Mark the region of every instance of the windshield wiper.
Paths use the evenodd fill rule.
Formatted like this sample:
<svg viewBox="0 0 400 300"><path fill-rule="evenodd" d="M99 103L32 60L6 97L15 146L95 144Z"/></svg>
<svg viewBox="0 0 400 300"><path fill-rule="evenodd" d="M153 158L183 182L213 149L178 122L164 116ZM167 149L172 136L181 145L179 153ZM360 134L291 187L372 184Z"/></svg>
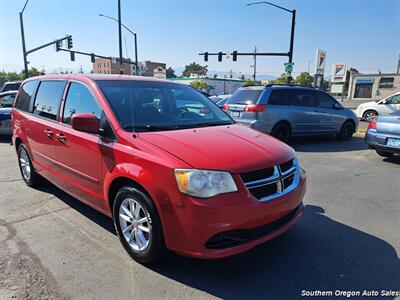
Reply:
<svg viewBox="0 0 400 300"><path fill-rule="evenodd" d="M175 130L179 128L178 126L159 125L153 125L147 124L149 125L134 125L134 129L137 130L158 131Z"/></svg>

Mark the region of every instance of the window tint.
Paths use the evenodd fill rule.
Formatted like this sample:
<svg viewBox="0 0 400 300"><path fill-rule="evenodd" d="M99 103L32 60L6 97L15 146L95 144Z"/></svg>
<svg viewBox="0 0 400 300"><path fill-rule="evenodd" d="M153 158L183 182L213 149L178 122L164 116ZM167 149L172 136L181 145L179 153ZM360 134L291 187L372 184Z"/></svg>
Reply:
<svg viewBox="0 0 400 300"><path fill-rule="evenodd" d="M282 90L273 90L269 99L268 104L277 105L292 105L292 96L289 90L285 89L280 89Z"/></svg>
<svg viewBox="0 0 400 300"><path fill-rule="evenodd" d="M292 91L292 92L294 96L294 103L293 105L303 106L310 107L315 107L319 105L319 101L318 100L316 91L308 90L297 89Z"/></svg>
<svg viewBox="0 0 400 300"><path fill-rule="evenodd" d="M392 98L393 99L392 102L394 104L400 104L400 95L397 95Z"/></svg>
<svg viewBox="0 0 400 300"><path fill-rule="evenodd" d="M329 94L322 92L318 92L319 98L319 103L320 107L327 108L333 108L334 106L337 102L336 100L332 98Z"/></svg>
<svg viewBox="0 0 400 300"><path fill-rule="evenodd" d="M65 85L65 81L42 81L39 86L37 94L35 100L34 109L33 113L40 116L53 120L57 120L58 109L59 105L64 89Z"/></svg>
<svg viewBox="0 0 400 300"><path fill-rule="evenodd" d="M36 89L38 82L37 80L33 80L25 83L22 87L19 92L18 98L16 100L15 107L23 111L30 111L30 103L32 96Z"/></svg>
<svg viewBox="0 0 400 300"><path fill-rule="evenodd" d="M67 124L71 124L71 120L73 115L77 113L90 113L96 115L98 119L100 119L102 110L88 89L88 88L83 85L78 83L72 82L69 87L64 108L62 122Z"/></svg>
<svg viewBox="0 0 400 300"><path fill-rule="evenodd" d="M259 98L263 91L263 90L248 89L244 89L242 90L238 90L228 99L227 103L230 104L256 104Z"/></svg>
<svg viewBox="0 0 400 300"><path fill-rule="evenodd" d="M394 77L382 77L384 78L380 78L379 84L379 88L393 88L394 84Z"/></svg>

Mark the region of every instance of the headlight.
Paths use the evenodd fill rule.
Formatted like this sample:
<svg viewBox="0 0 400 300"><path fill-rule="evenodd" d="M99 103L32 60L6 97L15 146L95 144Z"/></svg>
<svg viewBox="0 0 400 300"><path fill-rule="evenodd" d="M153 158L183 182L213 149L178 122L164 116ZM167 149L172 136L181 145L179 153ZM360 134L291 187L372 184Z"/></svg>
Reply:
<svg viewBox="0 0 400 300"><path fill-rule="evenodd" d="M192 169L176 169L174 170L179 190L183 193L196 197L201 198L208 198L219 194L238 191L236 185L232 177L229 172L212 171Z"/></svg>

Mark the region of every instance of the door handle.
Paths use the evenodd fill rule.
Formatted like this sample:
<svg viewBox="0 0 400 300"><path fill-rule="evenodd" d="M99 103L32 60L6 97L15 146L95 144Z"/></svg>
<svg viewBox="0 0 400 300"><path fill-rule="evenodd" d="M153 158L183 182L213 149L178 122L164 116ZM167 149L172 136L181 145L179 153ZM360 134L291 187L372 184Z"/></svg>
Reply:
<svg viewBox="0 0 400 300"><path fill-rule="evenodd" d="M66 142L66 136L64 134L60 133L59 133L57 134L56 135L56 136L61 143L65 144Z"/></svg>
<svg viewBox="0 0 400 300"><path fill-rule="evenodd" d="M54 135L53 131L49 130L50 129L45 129L44 132L49 138L53 138L54 136Z"/></svg>

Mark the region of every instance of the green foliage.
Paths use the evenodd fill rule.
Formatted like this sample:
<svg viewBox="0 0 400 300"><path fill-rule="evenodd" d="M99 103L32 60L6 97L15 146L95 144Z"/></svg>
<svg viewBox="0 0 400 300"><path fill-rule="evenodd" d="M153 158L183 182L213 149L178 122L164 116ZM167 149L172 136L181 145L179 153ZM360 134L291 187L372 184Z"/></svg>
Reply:
<svg viewBox="0 0 400 300"><path fill-rule="evenodd" d="M274 80L274 84L286 84L287 82L287 77L286 73L282 73L284 74L281 74L278 78Z"/></svg>
<svg viewBox="0 0 400 300"><path fill-rule="evenodd" d="M169 78L175 78L177 77L175 73L174 68L173 70L170 66L168 69L167 67L166 73L166 77Z"/></svg>
<svg viewBox="0 0 400 300"><path fill-rule="evenodd" d="M203 81L198 80L190 83L190 87L191 86L196 89L204 91L208 93L214 88L210 85L209 85Z"/></svg>
<svg viewBox="0 0 400 300"><path fill-rule="evenodd" d="M14 72L10 72L0 71L0 87L6 82L12 81L16 81L23 80L25 79L24 75L24 71L18 72L20 73ZM32 68L28 70L29 77L37 76L41 74L41 72L36 68L32 67Z"/></svg>
<svg viewBox="0 0 400 300"><path fill-rule="evenodd" d="M247 86L252 86L260 84L258 83L260 82L251 79L247 79L247 81L246 79L243 85L244 87Z"/></svg>
<svg viewBox="0 0 400 300"><path fill-rule="evenodd" d="M294 84L299 85L305 86L309 86L311 87L313 83L313 76L312 76L307 72L303 72L297 76L294 81Z"/></svg>
<svg viewBox="0 0 400 300"><path fill-rule="evenodd" d="M182 77L188 77L193 73L194 73L200 76L204 76L207 74L208 70L208 66L201 66L201 65L194 62L190 64L185 66L185 68L182 74Z"/></svg>

